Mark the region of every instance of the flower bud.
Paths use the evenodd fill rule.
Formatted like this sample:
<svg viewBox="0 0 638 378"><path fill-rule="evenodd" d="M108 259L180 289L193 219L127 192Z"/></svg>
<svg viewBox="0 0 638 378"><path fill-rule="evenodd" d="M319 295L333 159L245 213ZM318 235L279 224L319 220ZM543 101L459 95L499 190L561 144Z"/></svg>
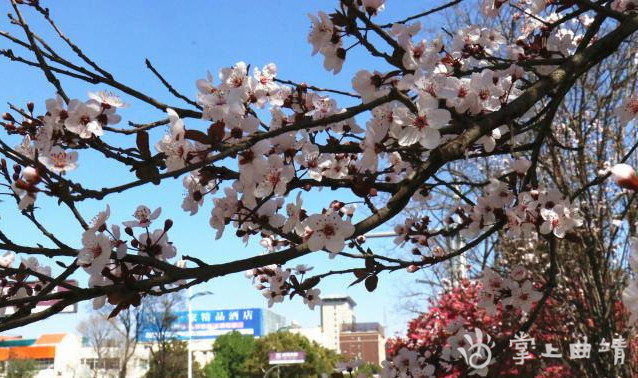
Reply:
<svg viewBox="0 0 638 378"><path fill-rule="evenodd" d="M166 232L170 230L170 229L173 225L173 221L170 219L166 219L164 225L164 231Z"/></svg>
<svg viewBox="0 0 638 378"><path fill-rule="evenodd" d="M11 114L7 112L4 112L2 115L2 119L6 121L9 121L14 122L15 120Z"/></svg>
<svg viewBox="0 0 638 378"><path fill-rule="evenodd" d="M26 167L23 171L23 176L25 180L32 184L37 184L40 180L40 176L35 168L31 167Z"/></svg>
<svg viewBox="0 0 638 378"><path fill-rule="evenodd" d="M406 269L409 273L413 273L419 270L419 267L415 265L409 265Z"/></svg>
<svg viewBox="0 0 638 378"><path fill-rule="evenodd" d="M638 190L638 178L634 169L634 168L629 165L625 164L616 164L611 168L611 173L615 180L618 186L627 189Z"/></svg>
<svg viewBox="0 0 638 378"><path fill-rule="evenodd" d="M34 110L34 102L30 101L27 103L27 107L30 113L32 113Z"/></svg>

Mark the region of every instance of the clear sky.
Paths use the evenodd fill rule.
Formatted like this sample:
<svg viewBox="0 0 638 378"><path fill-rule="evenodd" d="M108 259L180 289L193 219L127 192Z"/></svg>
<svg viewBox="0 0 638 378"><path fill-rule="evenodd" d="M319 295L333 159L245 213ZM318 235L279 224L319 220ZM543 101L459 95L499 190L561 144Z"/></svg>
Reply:
<svg viewBox="0 0 638 378"><path fill-rule="evenodd" d="M62 30L90 56L122 82L175 106L186 107L184 103L172 97L145 66L144 59L149 58L157 69L180 91L193 98L196 92L195 79L204 78L208 69L216 75L218 69L242 61L260 67L272 61L277 64L279 78L307 82L315 85L351 90L350 80L359 69L385 69L385 65L368 57L360 47L350 50L342 72L335 76L323 69L321 56L310 57L311 47L305 40L310 25L306 13L321 10L330 11L337 1L266 1L114 1L102 2L67 0L62 2L42 0L43 5L51 7L51 14ZM111 207L111 222L127 221L137 205L144 204L152 208L163 206L162 219L169 216L176 222L169 234L180 254L188 254L214 263L249 257L261 252L257 238L246 247L229 228L221 240L214 241L215 231L208 226L211 207L210 198L197 215L190 217L180 209L184 190L179 179L165 181L161 187L143 187L121 195L107 197L106 202L85 201L78 206L86 218L90 218L109 203ZM382 275L377 291L369 293L361 286L347 288L353 277L333 277L319 284L323 294L348 293L358 304L356 312L359 321L378 321L386 326L388 335L403 331L411 316L401 309L400 293L406 285L413 285L416 277L403 272ZM44 100L53 96L54 90L40 71L0 58L0 100L23 106L29 100L36 102L36 111L44 108ZM194 309L267 307L266 301L242 274L212 280L193 289L214 291L215 295L196 299ZM81 150L78 169L68 177L94 188L130 181L134 176L97 157ZM66 209L39 197L37 214L44 224L68 244L80 246L81 229ZM13 202L0 202L0 228L17 242L32 245L48 242L16 211ZM7 332L29 336L49 332L74 331L78 322L87 315L86 305L81 305L79 314L61 314L44 321ZM437 6L441 1L391 1L379 18L382 23ZM272 310L306 326L318 325L319 314L310 310L298 299L273 306ZM125 121L146 122L166 117L159 111L123 94L130 107L120 111ZM69 58L74 53L53 38L52 31L33 12L24 12L33 29ZM350 261L338 258L330 261L323 253L293 261L318 266L314 271L349 267ZM85 100L87 91L109 88L59 77L70 97ZM307 204L314 207L325 206L338 194L325 190L303 195ZM5 19L0 22L0 28L22 38L24 33ZM378 252L386 252L394 247L389 239L370 243ZM0 38L0 49L14 48L15 53L32 59L32 55L15 48ZM110 142L133 147L134 139L110 138ZM83 271L73 277L86 286L87 275ZM8 2L1 2L0 10L3 15L11 11ZM204 125L196 120L186 120L187 126ZM163 130L151 134L151 140L158 140ZM338 102L345 107L351 103L341 97ZM389 224L378 231L390 230ZM436 25L424 24L432 30Z"/></svg>

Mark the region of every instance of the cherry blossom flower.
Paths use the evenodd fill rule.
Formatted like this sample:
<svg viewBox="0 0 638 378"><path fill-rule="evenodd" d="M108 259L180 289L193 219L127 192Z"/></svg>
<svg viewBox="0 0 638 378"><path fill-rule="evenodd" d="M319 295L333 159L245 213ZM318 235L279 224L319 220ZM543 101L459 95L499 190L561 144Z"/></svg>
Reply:
<svg viewBox="0 0 638 378"><path fill-rule="evenodd" d="M99 275L109 261L112 249L111 241L108 236L103 233L90 230L86 230L82 236L82 242L83 248L78 252L77 265L84 267L86 271L93 275Z"/></svg>
<svg viewBox="0 0 638 378"><path fill-rule="evenodd" d="M198 213L199 207L203 205L204 197L207 194L216 192L216 187L213 183L209 183L205 186L201 184L199 175L195 173L192 173L184 177L183 182L183 186L186 188L187 192L182 203L182 209L187 212L190 212L190 216Z"/></svg>
<svg viewBox="0 0 638 378"><path fill-rule="evenodd" d="M248 99L248 88L249 80L247 66L245 62L241 61L231 67L221 68L219 75L222 83L222 87L228 91L227 98L230 111L235 114L242 115L245 113L245 108L244 104Z"/></svg>
<svg viewBox="0 0 638 378"><path fill-rule="evenodd" d="M409 146L419 142L424 148L433 149L439 145L441 137L438 129L448 124L451 118L449 111L432 107L419 107L418 112L416 115L406 108L402 107L396 111L398 118L397 125L404 126L395 132L398 142L402 146ZM434 106L434 102L430 105Z"/></svg>
<svg viewBox="0 0 638 378"><path fill-rule="evenodd" d="M203 108L202 119L217 121L224 120L229 116L230 112L230 104L229 106L226 92L220 90L216 90L210 93L199 93L197 96L198 102Z"/></svg>
<svg viewBox="0 0 638 378"><path fill-rule="evenodd" d="M611 173L617 184L619 186L623 188L634 190L638 190L638 178L634 169L634 168L627 164L615 164L611 169Z"/></svg>
<svg viewBox="0 0 638 378"><path fill-rule="evenodd" d="M112 246L116 251L117 258L120 259L124 258L126 256L128 249L126 242L120 239L121 237L120 227L114 223L111 227L111 233L112 237L111 242Z"/></svg>
<svg viewBox="0 0 638 378"><path fill-rule="evenodd" d="M167 108L166 110L169 116L170 128L170 133L163 136L163 137L155 146L158 151L164 153L166 156L166 166L168 171L173 171L185 167L188 160L188 154L194 149L192 144L187 140L185 138L185 130L183 122L178 115L173 109Z"/></svg>
<svg viewBox="0 0 638 378"><path fill-rule="evenodd" d="M526 174L528 170L531 165L531 161L528 161L530 160L523 158L519 158L521 159L510 160L509 163L510 169L519 174L520 175Z"/></svg>
<svg viewBox="0 0 638 378"><path fill-rule="evenodd" d="M63 174L69 171L71 171L77 168L77 164L78 154L76 151L66 152L59 146L53 146L46 156L40 156L39 160L49 169L55 172Z"/></svg>
<svg viewBox="0 0 638 378"><path fill-rule="evenodd" d="M152 212L150 210L147 206L139 205L132 216L137 220L133 221L122 222L125 227L137 227L146 228L151 224L153 220L157 219L161 213L161 207L159 207Z"/></svg>
<svg viewBox="0 0 638 378"><path fill-rule="evenodd" d="M304 227L302 223L302 215L306 213L302 208L303 202L301 196L301 192L298 192L295 203L290 203L286 205L286 211L288 218L281 229L285 233L289 233L293 231L299 236L303 236L304 232Z"/></svg>
<svg viewBox="0 0 638 378"><path fill-rule="evenodd" d="M247 188L253 186L259 178L263 177L268 169L268 162L264 156L264 154L270 150L271 146L270 142L266 140L261 140L250 148L239 155L238 164L239 162L239 172L240 176L239 179L243 186Z"/></svg>
<svg viewBox="0 0 638 378"><path fill-rule="evenodd" d="M500 139L502 135L501 128L497 128L492 130L489 134L483 136L476 141L477 144L483 145L483 149L487 152L492 152L496 146L496 141Z"/></svg>
<svg viewBox="0 0 638 378"><path fill-rule="evenodd" d="M85 139L91 138L93 136L102 136L104 132L98 118L101 112L101 107L99 103L95 101L90 101L85 103L78 100L70 100L68 112L68 118L65 119L64 124L65 128L70 131Z"/></svg>
<svg viewBox="0 0 638 378"><path fill-rule="evenodd" d="M517 285L511 289L511 296L507 298L503 299L503 305L510 305L523 311L529 313L533 304L541 299L543 295L542 293L535 290L534 289L531 281L528 280L519 287Z"/></svg>
<svg viewBox="0 0 638 378"><path fill-rule="evenodd" d="M383 11L385 6L385 0L362 0L362 4L367 13L371 16L375 16L378 12Z"/></svg>
<svg viewBox="0 0 638 378"><path fill-rule="evenodd" d="M507 3L508 0L481 0L481 11L484 16L492 18L498 16L503 4Z"/></svg>
<svg viewBox="0 0 638 378"><path fill-rule="evenodd" d="M278 198L269 200L262 204L256 212L256 217L262 220L269 225L275 228L279 228L283 226L285 222L285 217L277 212L283 205L283 198ZM265 230L261 233L269 233L269 231ZM248 206L247 204L244 205Z"/></svg>
<svg viewBox="0 0 638 378"><path fill-rule="evenodd" d="M638 0L614 0L611 5L611 9L621 12L636 12L638 9Z"/></svg>
<svg viewBox="0 0 638 378"><path fill-rule="evenodd" d="M284 195L287 187L287 183L291 181L294 175L294 168L290 165L284 163L280 156L276 155L270 155L268 158L268 169L258 183L254 193L256 197L261 198L274 193L275 195L280 196Z"/></svg>
<svg viewBox="0 0 638 378"><path fill-rule="evenodd" d="M416 44L415 44L410 40L408 44L404 46L406 51L402 58L402 63L406 69L414 69L421 68L428 71L432 70L440 60L439 51L440 53L441 47L439 41L434 40L428 48L427 40L422 40Z"/></svg>
<svg viewBox="0 0 638 378"><path fill-rule="evenodd" d="M237 210L239 202L237 197L237 193L233 188L228 187L224 188L225 198L214 198L214 207L211 213L210 223L211 227L217 230L216 239L219 239L222 235L228 220Z"/></svg>
<svg viewBox="0 0 638 378"><path fill-rule="evenodd" d="M527 276L527 270L524 266L520 265L515 265L512 269L510 273L510 277L514 280L516 281L520 281L524 280Z"/></svg>
<svg viewBox="0 0 638 378"><path fill-rule="evenodd" d="M15 259L16 254L8 251L1 256L0 257L0 267L10 267L13 263Z"/></svg>
<svg viewBox="0 0 638 378"><path fill-rule="evenodd" d="M314 288L306 291L306 293L303 298L303 302L312 310L314 310L315 305L321 304L320 292L321 292L319 288Z"/></svg>
<svg viewBox="0 0 638 378"><path fill-rule="evenodd" d="M285 297L281 292L275 290L275 291L269 289L265 289L267 290L262 291L262 295L268 299L268 307L271 308L274 304L275 303L282 303Z"/></svg>
<svg viewBox="0 0 638 378"><path fill-rule="evenodd" d="M31 159L34 159L36 150L33 145L31 139L31 138L28 134L23 137L23 139L19 145L15 146L15 151Z"/></svg>
<svg viewBox="0 0 638 378"><path fill-rule="evenodd" d="M94 217L92 219L90 223L91 225L88 230L95 231L104 227L105 227L106 222L110 216L110 207L108 203L105 210L100 212Z"/></svg>
<svg viewBox="0 0 638 378"><path fill-rule="evenodd" d="M411 38L418 33L421 29L421 23L417 21L417 22L409 24L400 23L396 23L392 25L391 30L391 34L397 37L399 44L405 47L407 44L411 43Z"/></svg>
<svg viewBox="0 0 638 378"><path fill-rule="evenodd" d="M357 72L352 80L352 86L355 91L361 95L361 99L365 102L371 101L377 98L385 96L390 91L389 87L384 86L384 75L378 71L371 72L366 70L361 70Z"/></svg>
<svg viewBox="0 0 638 378"><path fill-rule="evenodd" d="M344 221L337 211L329 214L314 214L308 217L304 222L304 226L310 230L309 235L306 236L308 244L308 248L312 251L317 251L324 248L331 252L331 258L337 253L342 251L345 245L345 239L351 236L354 232L354 226L348 221Z"/></svg>
<svg viewBox="0 0 638 378"><path fill-rule="evenodd" d="M100 91L96 92L89 92L88 95L89 98L101 104L102 108L107 109L112 107L115 108L125 108L129 106L128 104L123 101L120 97L111 92L107 91Z"/></svg>
<svg viewBox="0 0 638 378"><path fill-rule="evenodd" d="M303 275L310 271L314 269L314 267L308 266L304 264L299 264L294 268L293 269L296 274L300 274Z"/></svg>
<svg viewBox="0 0 638 378"><path fill-rule="evenodd" d="M162 260L167 260L176 256L176 249L169 240L165 230L163 229L155 229L152 233L148 232L143 233L139 238L140 249L140 253Z"/></svg>
<svg viewBox="0 0 638 378"><path fill-rule="evenodd" d="M478 97L470 88L471 81L467 78L462 78L460 79L452 76L447 78L445 87L440 92L441 98L446 99L446 105L449 107L453 107L459 113L464 113L470 110L475 110L479 108Z"/></svg>
<svg viewBox="0 0 638 378"><path fill-rule="evenodd" d="M471 77L469 88L475 96L477 96L478 101L474 103L474 107L470 109L470 113L477 114L483 111L495 111L499 109L501 105L500 97L504 95L504 91L499 87L494 84L495 73L487 68L478 73L473 73Z"/></svg>
<svg viewBox="0 0 638 378"><path fill-rule="evenodd" d="M505 288L505 282L501 276L490 268L485 268L482 273L482 276L480 280L482 284L483 290L494 293Z"/></svg>
<svg viewBox="0 0 638 378"><path fill-rule="evenodd" d="M418 362L417 361L418 355L416 351L413 351L406 348L401 348L392 361L394 365L399 371L404 373L412 370L418 366Z"/></svg>
<svg viewBox="0 0 638 378"><path fill-rule="evenodd" d="M319 17L312 14L307 14L311 21L311 30L307 37L308 41L313 47L312 55L314 55L318 52L325 46L331 43L334 27L332 22L327 14L319 10Z"/></svg>
<svg viewBox="0 0 638 378"><path fill-rule="evenodd" d="M318 96L313 96L312 103L314 109L307 114L315 120L325 118L335 113L337 109L336 101L329 97L316 95Z"/></svg>
<svg viewBox="0 0 638 378"><path fill-rule="evenodd" d="M341 71L346 55L346 50L342 48L340 40L338 44L330 43L325 46L321 49L321 53L324 57L324 61L323 66L328 71L332 71L336 75Z"/></svg>
<svg viewBox="0 0 638 378"><path fill-rule="evenodd" d="M565 234L574 228L580 226L583 222L581 217L578 214L578 208L570 208L562 204L558 204L551 209L546 208L540 209L541 218L545 221L541 224L540 231L543 234L548 234L553 232L554 235L559 238L564 238Z"/></svg>
<svg viewBox="0 0 638 378"><path fill-rule="evenodd" d="M25 259L21 257L21 264L25 266L26 268L36 272L44 275L51 276L51 268L48 266L41 265L37 258L33 257L29 257Z"/></svg>
<svg viewBox="0 0 638 378"><path fill-rule="evenodd" d="M19 200L18 206L19 210L25 210L34 205L39 189L36 186L40 180L40 177L36 170L32 167L26 167L22 172L22 179L11 182L10 189L18 196Z"/></svg>
<svg viewBox="0 0 638 378"><path fill-rule="evenodd" d="M274 63L270 63L266 65L260 71L256 66L254 69L254 77L256 81L255 93L264 96L276 91L280 88L274 81L277 74L277 68Z"/></svg>
<svg viewBox="0 0 638 378"><path fill-rule="evenodd" d="M301 154L296 156L295 159L301 166L308 169L307 173L310 178L320 182L323 177L322 172L328 165L329 167L330 159L325 155L320 153L319 148L317 145L310 143L305 143L301 150Z"/></svg>

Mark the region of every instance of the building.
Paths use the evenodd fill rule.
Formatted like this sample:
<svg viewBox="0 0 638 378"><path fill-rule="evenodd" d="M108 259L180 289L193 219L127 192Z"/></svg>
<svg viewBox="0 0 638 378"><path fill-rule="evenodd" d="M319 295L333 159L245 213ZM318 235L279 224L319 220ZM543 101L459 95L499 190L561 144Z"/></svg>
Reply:
<svg viewBox="0 0 638 378"><path fill-rule="evenodd" d="M342 325L350 325L356 323L356 318L354 313L354 309L356 302L346 295L328 295L321 298L321 330L324 335L327 347L340 353L340 345L339 336Z"/></svg>
<svg viewBox="0 0 638 378"><path fill-rule="evenodd" d="M121 361L121 357L124 351L124 346L111 342L107 343L100 351L99 357L95 347L89 345L88 340L83 339L83 345L79 353L78 373L75 377L92 377L94 372L99 372L99 377L117 377L120 370ZM143 344L138 344L127 362L127 377L142 377L148 369L150 357L148 348L145 348Z"/></svg>
<svg viewBox="0 0 638 378"><path fill-rule="evenodd" d="M56 334L44 334L35 339L25 339L19 336L12 336L0 338L0 361L5 367L10 361L17 360L33 360L38 370L37 378L62 377L72 377L76 375L78 360L78 353L81 348L81 338L75 335L64 333Z"/></svg>
<svg viewBox="0 0 638 378"><path fill-rule="evenodd" d="M291 326L290 332L299 333L325 347L350 358L354 358L380 365L385 358L385 345L386 341L383 327L378 323L357 323L354 309L356 302L350 297L346 295L328 295L322 297L320 312L321 316L321 324L317 327L302 328L298 326Z"/></svg>
<svg viewBox="0 0 638 378"><path fill-rule="evenodd" d="M383 327L378 323L365 323L343 324L339 335L340 349L342 354L350 358L360 359L367 362L372 362L380 365L385 358L385 339Z"/></svg>
<svg viewBox="0 0 638 378"><path fill-rule="evenodd" d="M100 348L99 358L95 347L78 335L61 333L57 334L45 334L33 339L26 339L19 336L0 336L0 378L3 377L4 368L12 360L33 360L38 370L37 378L86 378L93 377L97 370L100 377L116 377L121 363L122 346L113 340L106 340ZM285 318L267 309L247 308L240 309L192 311L190 320L192 331L191 347L193 352L193 358L203 366L213 358L212 345L218 336L234 331L259 337L284 329L286 324ZM149 368L150 350L154 344L156 334L153 330L151 319L139 327L138 342L134 352L127 364L127 377L136 378L142 377ZM188 312L177 312L175 321L170 329L165 333L166 337L189 341L188 322Z"/></svg>

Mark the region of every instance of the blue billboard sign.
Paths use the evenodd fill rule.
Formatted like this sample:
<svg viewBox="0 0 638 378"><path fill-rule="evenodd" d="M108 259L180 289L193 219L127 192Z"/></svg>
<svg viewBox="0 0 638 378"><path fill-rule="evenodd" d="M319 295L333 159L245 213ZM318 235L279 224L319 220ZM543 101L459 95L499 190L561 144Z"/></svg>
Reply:
<svg viewBox="0 0 638 378"><path fill-rule="evenodd" d="M244 334L258 337L264 335L265 331L263 325L263 320L264 314L262 309L251 308L247 309L215 310L207 310L191 311L192 339L213 339L221 335L234 331ZM188 311L175 312L176 319L171 326L167 337L174 337L181 340L186 340L189 338L188 325ZM140 327L138 336L140 341L155 341L158 330L153 326L152 321L144 321Z"/></svg>

